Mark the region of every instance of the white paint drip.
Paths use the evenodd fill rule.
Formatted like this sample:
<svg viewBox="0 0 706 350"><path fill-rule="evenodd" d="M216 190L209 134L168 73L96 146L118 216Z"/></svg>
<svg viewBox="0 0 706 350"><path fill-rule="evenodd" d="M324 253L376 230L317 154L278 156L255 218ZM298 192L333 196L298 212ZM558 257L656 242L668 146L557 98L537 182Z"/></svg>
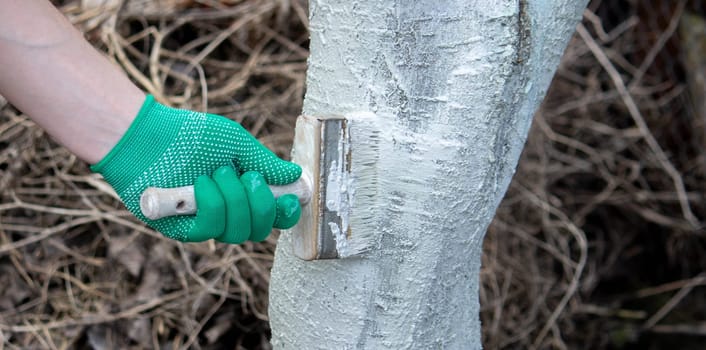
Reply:
<svg viewBox="0 0 706 350"><path fill-rule="evenodd" d="M327 197L326 206L329 211L339 212L341 207L341 185L342 175L340 170L338 166L339 161L333 161L330 166L329 173L326 186L326 195Z"/></svg>
<svg viewBox="0 0 706 350"><path fill-rule="evenodd" d="M352 254L347 235L349 228L349 218L352 205L352 199L354 192L349 190L355 187L351 184L352 178L348 169L346 169L346 157L350 149L350 141L347 134L343 133L337 144L338 159L332 162L329 171L326 186L326 207L329 212L336 214L340 221L340 225L336 222L329 222L327 223L336 242L336 246L339 256L348 256Z"/></svg>

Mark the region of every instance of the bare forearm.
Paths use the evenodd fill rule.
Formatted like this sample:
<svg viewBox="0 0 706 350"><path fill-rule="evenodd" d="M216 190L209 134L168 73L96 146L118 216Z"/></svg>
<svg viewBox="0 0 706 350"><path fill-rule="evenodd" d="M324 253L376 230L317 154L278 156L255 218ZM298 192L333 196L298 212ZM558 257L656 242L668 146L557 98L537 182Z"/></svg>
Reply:
<svg viewBox="0 0 706 350"><path fill-rule="evenodd" d="M86 42L80 33L46 0L0 0L0 93L14 105L28 115L59 142L85 161L96 163L117 143L137 113L145 97L142 91L138 88L116 67Z"/></svg>

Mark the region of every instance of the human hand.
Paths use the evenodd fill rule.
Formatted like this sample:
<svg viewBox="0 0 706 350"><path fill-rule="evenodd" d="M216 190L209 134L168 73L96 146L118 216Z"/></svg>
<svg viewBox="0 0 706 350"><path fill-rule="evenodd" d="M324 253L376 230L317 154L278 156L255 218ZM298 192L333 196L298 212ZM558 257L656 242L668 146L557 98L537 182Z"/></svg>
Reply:
<svg viewBox="0 0 706 350"><path fill-rule="evenodd" d="M171 108L158 103L149 95L134 121L118 143L99 163L92 166L92 170L102 174L108 183L112 185L128 209L137 217L169 238L186 242L195 242L213 239L227 243L241 243L246 240L261 241L265 239L273 227L288 228L296 223L300 211L298 198L293 195L285 195L275 200L267 184L282 185L296 181L301 176L301 168L297 165L280 159L237 123L221 116ZM175 216L154 220L147 219L140 210L139 197L147 187L169 188L193 185L198 211L194 216Z"/></svg>

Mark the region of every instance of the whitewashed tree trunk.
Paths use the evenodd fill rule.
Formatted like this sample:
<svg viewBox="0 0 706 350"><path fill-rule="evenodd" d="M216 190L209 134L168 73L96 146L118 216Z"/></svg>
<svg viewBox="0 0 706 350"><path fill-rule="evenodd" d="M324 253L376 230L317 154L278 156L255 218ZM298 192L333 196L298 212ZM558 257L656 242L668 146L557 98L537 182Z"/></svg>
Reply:
<svg viewBox="0 0 706 350"><path fill-rule="evenodd" d="M380 245L363 258L306 262L293 257L290 236L282 234L276 252L270 287L270 311L273 347L277 349L481 349L478 290L483 237L514 172L533 115L542 100L567 43L588 0L464 0L384 1L310 0L311 50L304 115L345 115L353 112L370 111L383 121L379 159L378 200L372 211Z"/></svg>

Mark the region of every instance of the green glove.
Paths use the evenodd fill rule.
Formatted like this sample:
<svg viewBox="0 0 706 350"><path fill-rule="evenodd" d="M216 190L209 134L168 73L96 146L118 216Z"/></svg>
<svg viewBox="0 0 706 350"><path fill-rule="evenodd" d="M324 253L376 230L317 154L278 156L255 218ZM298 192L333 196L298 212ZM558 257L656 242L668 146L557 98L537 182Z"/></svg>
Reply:
<svg viewBox="0 0 706 350"><path fill-rule="evenodd" d="M282 185L296 181L301 176L301 168L297 165L280 159L260 143L239 124L221 116L171 108L156 102L152 96L148 96L132 124L117 144L99 163L92 166L92 170L101 174L111 184L127 207L134 215L169 238L187 242L203 241L211 238L228 243L241 243L246 240L261 241L266 238L273 227L288 228L295 224L300 214L299 202L295 195L287 195L275 200L267 184ZM168 217L149 221L140 211L139 200L142 193L147 187L173 188L194 184L197 209L196 215Z"/></svg>

